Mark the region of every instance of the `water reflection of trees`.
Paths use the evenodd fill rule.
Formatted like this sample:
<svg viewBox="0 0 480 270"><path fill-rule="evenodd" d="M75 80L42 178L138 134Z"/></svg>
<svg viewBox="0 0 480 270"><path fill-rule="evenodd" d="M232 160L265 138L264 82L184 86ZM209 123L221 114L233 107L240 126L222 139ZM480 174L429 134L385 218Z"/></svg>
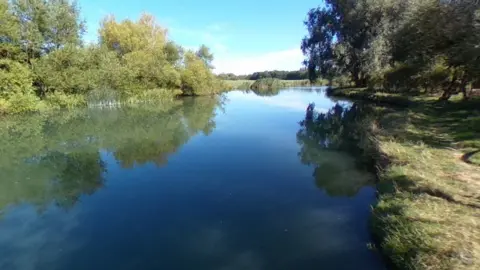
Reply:
<svg viewBox="0 0 480 270"><path fill-rule="evenodd" d="M258 96L266 96L264 97L274 96L278 95L280 92L281 88L276 88L264 89L260 88L258 89L250 90Z"/></svg>
<svg viewBox="0 0 480 270"><path fill-rule="evenodd" d="M297 134L297 140L301 147L299 154L302 163L315 166L314 175L316 185L320 188L325 190L330 196L354 196L364 186L372 185L374 180L373 174L367 173L365 161L361 156L361 151L358 144L363 139L363 135L359 128L362 122L363 114L358 112L367 109L359 104L355 104L349 107L337 104L327 112L320 114L312 120L305 120L300 123L301 127Z"/></svg>
<svg viewBox="0 0 480 270"><path fill-rule="evenodd" d="M7 117L0 122L0 150L2 154L0 158L0 212L5 206L22 202L26 202L41 206L53 202L65 207L73 206L82 195L91 194L103 186L106 164L101 160L100 150L110 151L122 167L129 168L151 162L159 166L166 164L168 157L188 141L190 137L199 133L210 134L215 127L214 117L216 108L221 105L220 99L210 97L167 103L158 108L151 107L105 110L81 110L53 115L39 115Z"/></svg>

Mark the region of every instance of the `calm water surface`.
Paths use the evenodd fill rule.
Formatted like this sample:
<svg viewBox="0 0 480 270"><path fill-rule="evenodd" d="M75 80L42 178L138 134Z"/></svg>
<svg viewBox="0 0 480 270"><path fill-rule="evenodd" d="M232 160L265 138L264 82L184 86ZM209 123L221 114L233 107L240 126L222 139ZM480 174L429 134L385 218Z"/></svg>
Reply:
<svg viewBox="0 0 480 270"><path fill-rule="evenodd" d="M224 99L206 98L185 99L159 108L146 107L114 109L90 109L52 115L6 118L0 123L0 269L38 270L113 269L210 269L280 270L339 269L384 269L376 253L367 250L369 206L375 199L372 174L358 168L355 158L347 153L319 148L298 134L305 109L309 102L316 102L318 112L324 111L335 105L317 89L285 89L275 96L259 96L254 93L230 92Z"/></svg>

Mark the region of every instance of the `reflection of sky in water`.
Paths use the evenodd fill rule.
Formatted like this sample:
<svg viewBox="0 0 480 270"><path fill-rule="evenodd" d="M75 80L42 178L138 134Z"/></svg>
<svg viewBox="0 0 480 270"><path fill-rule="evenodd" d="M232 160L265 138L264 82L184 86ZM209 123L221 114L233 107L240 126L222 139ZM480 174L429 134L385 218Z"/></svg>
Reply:
<svg viewBox="0 0 480 270"><path fill-rule="evenodd" d="M282 90L277 96L259 96L252 92L246 93L239 91L232 92L227 94L227 97L238 102L254 102L254 103L277 107L294 111L306 112L305 111L309 103L315 102L317 112L325 112L332 107L335 103L328 99L322 98L320 94L312 90L310 91L305 88L304 90L295 89L287 90ZM267 109L257 105L257 110ZM299 91L303 91L301 95L298 95ZM319 88L311 88L315 90Z"/></svg>
<svg viewBox="0 0 480 270"><path fill-rule="evenodd" d="M295 138L308 103L315 102L318 109L325 110L331 107L334 103L315 92L282 91L279 95L272 97L259 97L252 93L230 92L224 113L219 112L215 119L216 128L210 136L197 135L167 159L168 163L161 167L151 163L126 169L117 161L111 149L100 151L101 158L106 164L105 185L91 196L83 196L71 209L61 209L53 205L37 210L28 205L12 206L4 214L0 223L0 269L42 270L69 269L170 269L267 270L298 269L382 269L377 257L365 247L370 240L367 228L369 205L375 198L374 191L371 187L360 188L355 197L332 197L315 185L314 167L301 164L298 155L299 147ZM343 170L354 170L351 160L339 167Z"/></svg>

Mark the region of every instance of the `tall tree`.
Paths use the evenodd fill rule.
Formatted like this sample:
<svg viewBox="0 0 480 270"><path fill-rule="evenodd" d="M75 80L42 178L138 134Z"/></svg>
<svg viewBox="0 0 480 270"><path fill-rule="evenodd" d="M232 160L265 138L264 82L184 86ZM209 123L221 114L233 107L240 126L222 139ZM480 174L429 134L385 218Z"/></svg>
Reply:
<svg viewBox="0 0 480 270"><path fill-rule="evenodd" d="M212 61L213 63L214 57L212 53L211 53L209 48L205 45L201 45L199 49L197 50L196 54L206 65L208 67L211 69L213 68Z"/></svg>
<svg viewBox="0 0 480 270"><path fill-rule="evenodd" d="M166 44L167 40L166 36L167 31L158 24L155 18L151 14L143 13L138 21L134 22L128 19L120 22L116 21L114 16L112 15L106 17L101 24L99 32L101 45L102 44L106 45L109 49L117 51L120 55L124 55L128 53L141 50L162 52Z"/></svg>
<svg viewBox="0 0 480 270"><path fill-rule="evenodd" d="M374 71L385 65L389 62L388 53L388 48L384 48L386 42L381 35L391 26L391 22L395 20L403 5L397 1L381 0L326 0L325 6L310 10L305 23L309 33L303 40L301 47L303 52L306 57L305 64L309 70L310 78L314 79L319 75L326 77L331 77L341 75L348 75L356 86L365 86ZM378 56L387 56L382 59Z"/></svg>
<svg viewBox="0 0 480 270"><path fill-rule="evenodd" d="M8 58L12 59L23 58L18 56L20 53L20 49L18 46L19 37L20 33L19 22L18 18L14 14L8 0L0 0L0 54L0 58Z"/></svg>
<svg viewBox="0 0 480 270"><path fill-rule="evenodd" d="M33 58L36 58L69 44L79 45L81 42L81 36L84 32L84 24L80 17L80 11L76 3L65 0L13 0L12 3L15 15L18 19L20 26L20 44L25 52L27 53L28 61Z"/></svg>

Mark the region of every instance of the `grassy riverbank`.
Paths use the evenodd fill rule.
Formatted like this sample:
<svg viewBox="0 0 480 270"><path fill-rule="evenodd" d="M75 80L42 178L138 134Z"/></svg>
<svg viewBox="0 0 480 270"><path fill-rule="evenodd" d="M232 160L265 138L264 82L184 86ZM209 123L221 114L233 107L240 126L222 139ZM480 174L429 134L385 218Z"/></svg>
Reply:
<svg viewBox="0 0 480 270"><path fill-rule="evenodd" d="M379 181L378 185L379 201L373 210L372 229L382 251L397 269L480 269L480 178L479 155L476 151L480 150L480 100L461 101L454 99L447 103L438 103L435 97L412 97L368 91L364 89L338 89L329 91L331 96L364 101L373 106L375 112L371 122L371 127L378 168Z"/></svg>

